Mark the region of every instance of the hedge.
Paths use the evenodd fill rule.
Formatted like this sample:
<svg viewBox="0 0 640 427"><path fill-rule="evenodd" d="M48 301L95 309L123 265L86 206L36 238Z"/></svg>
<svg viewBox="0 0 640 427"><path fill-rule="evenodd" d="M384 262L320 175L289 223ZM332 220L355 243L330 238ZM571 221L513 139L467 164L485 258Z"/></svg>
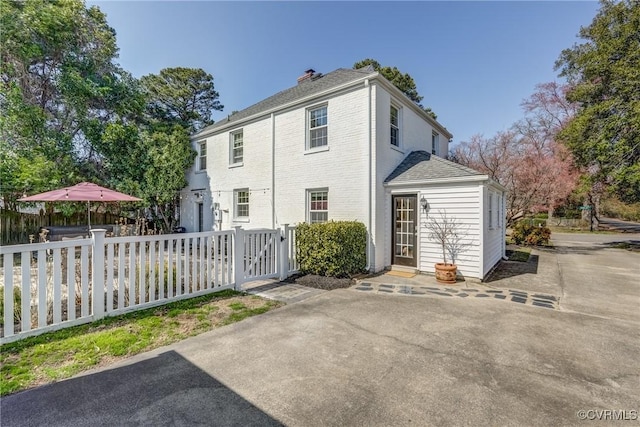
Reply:
<svg viewBox="0 0 640 427"><path fill-rule="evenodd" d="M366 267L366 251L367 231L363 223L355 221L331 221L324 223L309 224L305 223L298 224L296 228L296 237L297 255L301 273L338 277L347 277L364 271Z"/></svg>

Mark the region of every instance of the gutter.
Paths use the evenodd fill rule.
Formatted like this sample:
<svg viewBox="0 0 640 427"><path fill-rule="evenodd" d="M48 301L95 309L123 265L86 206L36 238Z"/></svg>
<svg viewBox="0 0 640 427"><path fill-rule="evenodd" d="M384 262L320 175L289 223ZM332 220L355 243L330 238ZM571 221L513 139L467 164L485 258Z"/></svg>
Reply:
<svg viewBox="0 0 640 427"><path fill-rule="evenodd" d="M384 183L384 187L396 187L417 186L427 184L447 184L454 183L477 182L488 182L492 180L486 175L479 175L477 176L454 177L448 178L439 178L433 179L421 180L398 182L390 182Z"/></svg>

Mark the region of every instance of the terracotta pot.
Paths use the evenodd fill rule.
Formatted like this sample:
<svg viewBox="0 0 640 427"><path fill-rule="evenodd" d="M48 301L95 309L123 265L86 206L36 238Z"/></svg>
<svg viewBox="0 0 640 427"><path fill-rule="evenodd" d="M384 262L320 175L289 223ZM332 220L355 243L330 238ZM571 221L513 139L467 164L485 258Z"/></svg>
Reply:
<svg viewBox="0 0 640 427"><path fill-rule="evenodd" d="M435 266L436 280L441 283L452 284L456 283L457 267L456 265L452 264L436 263Z"/></svg>

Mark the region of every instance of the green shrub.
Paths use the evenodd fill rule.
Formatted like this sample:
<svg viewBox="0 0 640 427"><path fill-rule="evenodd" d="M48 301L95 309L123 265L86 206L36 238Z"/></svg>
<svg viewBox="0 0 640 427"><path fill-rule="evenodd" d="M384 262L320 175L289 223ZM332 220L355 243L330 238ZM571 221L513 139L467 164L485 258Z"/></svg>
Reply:
<svg viewBox="0 0 640 427"><path fill-rule="evenodd" d="M609 197L602 200L600 207L600 215L606 217L616 218L629 221L640 221L640 203L630 204L626 204L613 197Z"/></svg>
<svg viewBox="0 0 640 427"><path fill-rule="evenodd" d="M527 220L522 220L517 222L513 229L512 238L514 243L527 245L531 246L544 245L548 244L551 232L547 226L537 225Z"/></svg>
<svg viewBox="0 0 640 427"><path fill-rule="evenodd" d="M14 323L19 323L21 320L21 292L18 287L14 287L13 289L14 299L13 297L14 313ZM0 286L0 294L2 298L2 302L0 305L0 326L4 326L4 286Z"/></svg>
<svg viewBox="0 0 640 427"><path fill-rule="evenodd" d="M366 266L366 250L367 232L364 224L354 221L330 221L332 222L311 224L301 223L296 228L296 235L297 255L301 272L326 276L344 277L363 272Z"/></svg>

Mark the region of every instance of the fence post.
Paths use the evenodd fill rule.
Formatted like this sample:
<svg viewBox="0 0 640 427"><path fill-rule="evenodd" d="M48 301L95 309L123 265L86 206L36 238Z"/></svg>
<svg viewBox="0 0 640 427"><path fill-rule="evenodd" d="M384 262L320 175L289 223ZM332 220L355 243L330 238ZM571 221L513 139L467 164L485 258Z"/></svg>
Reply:
<svg viewBox="0 0 640 427"><path fill-rule="evenodd" d="M245 267L245 258L244 231L241 226L234 226L235 232L234 230L235 239L234 237L233 255L234 281L235 279L234 288L236 291L240 291L244 279Z"/></svg>
<svg viewBox="0 0 640 427"><path fill-rule="evenodd" d="M284 223L283 229L278 231L282 234L281 235L279 241L279 280L285 280L288 276L289 270L288 235L289 237L288 230L289 225Z"/></svg>
<svg viewBox="0 0 640 427"><path fill-rule="evenodd" d="M91 266L92 270L91 274L92 282L92 310L95 321L104 317L105 307L104 303L105 287L104 279L105 265L105 254L104 245L105 235L107 230L103 229L96 229L91 230L92 240L92 261Z"/></svg>

